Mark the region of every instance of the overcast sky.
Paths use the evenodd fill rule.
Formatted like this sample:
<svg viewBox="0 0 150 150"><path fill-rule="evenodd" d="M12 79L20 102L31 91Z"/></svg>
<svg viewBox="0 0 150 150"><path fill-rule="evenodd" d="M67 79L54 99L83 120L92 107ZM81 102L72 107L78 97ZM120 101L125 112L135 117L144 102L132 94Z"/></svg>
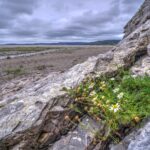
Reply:
<svg viewBox="0 0 150 150"><path fill-rule="evenodd" d="M139 8L144 0L0 0L0 43L21 43L44 42L48 42L81 41L91 41L113 39L118 39L122 38L123 27Z"/></svg>

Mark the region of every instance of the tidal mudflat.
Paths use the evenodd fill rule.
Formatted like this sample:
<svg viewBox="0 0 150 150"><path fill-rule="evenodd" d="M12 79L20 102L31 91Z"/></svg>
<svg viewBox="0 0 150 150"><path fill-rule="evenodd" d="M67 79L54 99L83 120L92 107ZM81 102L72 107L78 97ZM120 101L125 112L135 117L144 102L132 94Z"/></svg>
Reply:
<svg viewBox="0 0 150 150"><path fill-rule="evenodd" d="M12 79L17 78L28 77L32 77L41 76L39 77L45 76L50 73L53 72L63 72L68 69L77 64L80 63L84 62L87 58L91 56L95 56L101 53L105 53L113 48L113 46L37 46L28 47L26 46L18 47L12 46L8 46L10 47L0 47L0 57L3 58L1 57L5 58L0 60L0 83L2 84L11 80Z"/></svg>

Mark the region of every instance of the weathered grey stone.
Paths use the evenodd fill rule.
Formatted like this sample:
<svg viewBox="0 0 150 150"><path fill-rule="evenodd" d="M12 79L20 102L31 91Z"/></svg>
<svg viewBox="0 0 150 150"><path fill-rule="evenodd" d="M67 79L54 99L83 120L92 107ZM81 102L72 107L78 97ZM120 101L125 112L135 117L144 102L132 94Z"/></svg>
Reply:
<svg viewBox="0 0 150 150"><path fill-rule="evenodd" d="M135 139L131 141L128 147L128 150L149 150L150 148L150 122L148 122L144 127L137 132L138 133L135 138Z"/></svg>
<svg viewBox="0 0 150 150"><path fill-rule="evenodd" d="M150 10L149 12L150 8L150 2L149 0L145 0L145 1L139 10L135 15L127 24L124 28L124 30L125 36L123 37L126 37L131 33L137 28L143 24L149 19L150 19ZM147 28L145 28L144 27L143 32L145 32Z"/></svg>
<svg viewBox="0 0 150 150"><path fill-rule="evenodd" d="M136 29L135 28L134 32L133 32L120 42L114 52L114 56L113 61L114 65L119 66L130 66L136 61L136 57L139 57L137 56L143 54L141 55L147 54L147 47L150 41L149 42L149 38L147 38L147 36L150 37L150 34L147 34L147 32L143 33L142 30L143 28L148 27L149 29L148 31L150 31L149 25L150 24L150 20L147 20L145 23ZM138 33L138 38L133 41L135 42L130 45L129 40L133 37L135 33ZM130 46L132 45L132 47Z"/></svg>
<svg viewBox="0 0 150 150"><path fill-rule="evenodd" d="M150 77L150 57L146 56L148 57L144 57L141 61L140 59L141 63L138 65L136 65L131 68L132 73L135 75L141 76L145 75L149 75Z"/></svg>
<svg viewBox="0 0 150 150"><path fill-rule="evenodd" d="M112 150L126 150L126 149L122 143L120 143L120 144L112 146L111 149Z"/></svg>
<svg viewBox="0 0 150 150"><path fill-rule="evenodd" d="M125 137L123 141L120 141L122 142L116 145L112 145L110 146L110 150L149 150L150 148L150 121L148 120L144 127L142 127L139 129L137 129L132 132L127 136Z"/></svg>
<svg viewBox="0 0 150 150"><path fill-rule="evenodd" d="M63 108L68 104L69 100L63 95L66 93L61 90L65 87L69 88L77 86L85 77L88 74L94 70L98 59L108 54L101 54L96 57L89 58L86 62L77 65L72 68L66 72L61 74L57 73L50 74L50 75L32 84L32 83L18 91L14 95L13 91L8 93L8 94L2 91L4 93L3 98L0 102L1 106L0 111L1 122L0 127L0 138L4 144L2 145L10 146L15 144L21 142L22 137L29 143L35 145L38 143L38 136L42 133L47 123L51 127L50 131L45 131L49 133L58 135L61 129L65 128L62 123L64 122L63 117L67 110ZM57 127L54 123L57 120L59 120ZM32 141L33 143L30 142L30 139L34 139ZM52 120L53 116L56 120ZM53 130L58 130L54 133ZM50 138L52 138L52 134L51 136ZM29 133L32 132L32 134ZM55 114L54 112L55 109ZM63 99L64 96L64 100Z"/></svg>
<svg viewBox="0 0 150 150"><path fill-rule="evenodd" d="M20 54L18 51L18 54L8 54L7 56L5 55L6 56L1 56L2 54L0 56L0 60L4 59L8 59L9 56L9 59L14 58L23 57L27 57L36 55L45 54L56 51L57 50L43 50L45 51L33 52L27 53L23 52L25 53L20 52Z"/></svg>
<svg viewBox="0 0 150 150"><path fill-rule="evenodd" d="M12 84L8 83L1 88L0 99L0 149L32 149L37 149L45 147L57 140L63 135L61 134L66 134L71 126L69 122L64 120L64 116L66 115L75 116L74 112L70 111L67 106L72 101L67 96L66 92L62 91L63 87L69 88L73 88L83 81L83 80L87 75L91 75L94 71L95 72L100 75L109 75L113 76L117 71L119 67L132 67L133 73L137 69L142 70L142 74L146 72L149 76L149 57L147 57L147 49L149 55L150 31L150 23L149 12L150 0L145 0L145 2L142 6L140 10L133 18L128 24L125 28L125 38L117 45L115 49L105 54L101 54L96 57L92 57L83 63L75 66L63 73L53 73L41 79L28 79L20 81L15 80ZM147 136L147 139L138 138L134 141L129 144L129 148L134 146L139 148L138 139L140 139L141 143L150 140L149 136ZM144 55L139 66L134 65L136 61L140 59ZM73 139L77 141L75 141L76 146L82 146L79 140ZM68 148L77 149L75 146L70 144ZM71 133L64 138L70 139L69 136L73 134ZM83 136L89 133L84 131ZM61 146L65 142L61 141ZM142 131L141 133L150 133ZM150 147L145 147L141 144L145 149ZM77 129L79 130L79 126ZM76 142L80 144L76 144Z"/></svg>
<svg viewBox="0 0 150 150"><path fill-rule="evenodd" d="M150 43L147 48L148 56L150 56Z"/></svg>
<svg viewBox="0 0 150 150"><path fill-rule="evenodd" d="M68 133L68 135L63 137L58 141L51 147L50 146L49 150L82 150L87 149L89 145L93 142L93 138L94 139L96 134L99 130L103 128L103 126L101 124L97 123L92 119L90 117L86 116L81 122L76 129L72 132Z"/></svg>

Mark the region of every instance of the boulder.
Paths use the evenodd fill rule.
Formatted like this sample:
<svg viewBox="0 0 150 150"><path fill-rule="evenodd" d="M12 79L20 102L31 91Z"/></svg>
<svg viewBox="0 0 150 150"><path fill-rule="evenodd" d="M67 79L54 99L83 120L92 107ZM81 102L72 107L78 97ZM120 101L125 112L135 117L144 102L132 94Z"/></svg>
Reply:
<svg viewBox="0 0 150 150"><path fill-rule="evenodd" d="M142 6L136 15L129 22L125 28L125 36L123 40L117 45L115 49L111 50L105 54L101 54L95 57L92 57L83 63L76 65L67 71L63 73L53 73L43 78L27 84L23 83L27 81L14 82L12 89L8 88L10 85L9 83L1 89L0 108L0 150L10 149L11 150L20 150L44 149L48 149L52 143L59 139L61 140L57 142L64 146L64 139L68 140L68 136L71 136L73 134L67 132L72 128L72 124L64 119L65 114L71 116L69 117L74 117L76 114L68 108L68 105L74 101L69 98L65 91L63 89L64 87L69 88L73 88L80 84L87 76L94 76L95 74L102 75L107 75L112 76L117 73L119 67L128 68L133 67L133 74L136 69L134 69L136 62L142 58L140 65L137 67L141 67L143 73L143 67L146 68L145 71L144 73L150 71L146 67L149 63L149 56L147 56L147 50L149 55L150 33L150 19L149 15L150 5L150 0L146 0ZM148 128L149 128L149 121L148 121L139 136L137 135L136 139L130 142L128 148L129 150L137 148L139 150L149 148L149 142L150 140ZM54 148L60 150L57 147L58 145L53 144ZM62 137L63 135L68 133L67 137ZM143 139L143 134L147 137ZM83 135L89 134L84 132ZM84 149L82 144L81 150ZM75 149L78 149L79 144ZM77 132L79 129L77 127ZM80 140L75 142L79 142ZM67 146L71 146L70 144Z"/></svg>
<svg viewBox="0 0 150 150"><path fill-rule="evenodd" d="M110 150L149 150L150 148L150 119L144 126L139 129L136 129L127 136L125 137L123 141L122 140L119 144L115 145L111 145L110 147Z"/></svg>
<svg viewBox="0 0 150 150"><path fill-rule="evenodd" d="M77 128L73 131L68 133L67 136L64 136L51 147L47 150L78 150L76 149L82 150L86 149L94 142L95 134L101 130L102 128L103 130L103 125L95 121L88 116L85 116L79 124Z"/></svg>
<svg viewBox="0 0 150 150"><path fill-rule="evenodd" d="M124 28L124 34L125 32L124 38L126 37L131 33L137 28L141 26L143 24L149 19L150 19L150 10L149 12L150 8L150 2L149 0L145 0L143 4L136 14L134 16L126 25ZM144 32L149 28L143 28L143 32Z"/></svg>

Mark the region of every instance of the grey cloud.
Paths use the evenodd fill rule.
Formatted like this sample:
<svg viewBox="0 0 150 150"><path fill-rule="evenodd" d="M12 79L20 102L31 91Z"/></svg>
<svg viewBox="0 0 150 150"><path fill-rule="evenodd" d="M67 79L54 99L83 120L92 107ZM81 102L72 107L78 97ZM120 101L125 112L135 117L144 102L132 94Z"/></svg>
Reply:
<svg viewBox="0 0 150 150"><path fill-rule="evenodd" d="M1 2L1 7L6 9L8 12L13 13L9 15L18 14L23 14L21 13L30 14L34 11L33 10L37 4L37 0L11 0L11 1L9 0L5 0Z"/></svg>
<svg viewBox="0 0 150 150"><path fill-rule="evenodd" d="M123 8L122 8L124 12L125 13L131 15L133 15L135 11L135 8L137 11L140 6L144 1L145 0L135 0L137 1L133 0L132 1L126 0L122 0L121 3L122 1Z"/></svg>
<svg viewBox="0 0 150 150"><path fill-rule="evenodd" d="M101 37L106 36L110 38L108 39L113 39L113 34L114 35L120 34L120 30L114 28L110 29L109 28L104 30L104 29L96 27L97 28L92 29L88 29L84 28L85 29L77 28L70 28L72 27L64 29L58 30L54 30L50 31L47 33L46 34L47 38L59 38L68 37L68 38L72 36L77 37L84 38L86 41L86 38L91 38L91 39L96 36L99 37ZM112 37L110 37L111 35Z"/></svg>
<svg viewBox="0 0 150 150"><path fill-rule="evenodd" d="M12 1L8 0L4 0L0 2L0 9L1 7L0 12L0 29L3 28L7 28L9 26L13 26L13 21L17 20L18 17L27 14L25 15L30 15L32 14L34 10L37 5L37 0L10 0Z"/></svg>
<svg viewBox="0 0 150 150"><path fill-rule="evenodd" d="M6 28L10 25L10 21L8 21L8 20L4 18L4 19L1 18L2 21L0 23L0 29Z"/></svg>
<svg viewBox="0 0 150 150"><path fill-rule="evenodd" d="M81 25L92 26L90 25L95 26L99 25L103 24L101 25L108 23L108 22L112 22L115 18L119 16L119 9L118 5L114 4L116 5L114 5L111 7L110 7L109 11L95 13L92 11L85 12L82 16L80 16L73 21L74 23L83 24Z"/></svg>
<svg viewBox="0 0 150 150"><path fill-rule="evenodd" d="M110 25L114 19L115 20L119 15L119 8L118 3L113 3L109 10L110 11L100 12L94 13L92 10L84 12L84 13L77 17L71 19L71 20L67 26L62 29L52 30L54 31L49 31L47 34L48 37L52 38L56 37L55 38L68 36L68 37L72 36L83 37L87 38L87 36L92 38L94 36L102 36L106 34L107 35L112 35L117 32L118 34L120 31L112 29L112 32L108 27L109 23ZM104 26L106 26L107 24L107 27Z"/></svg>
<svg viewBox="0 0 150 150"><path fill-rule="evenodd" d="M15 30L11 33L15 36L20 37L31 37L29 36L34 37L38 34L36 31L32 30L27 30L23 29L21 30Z"/></svg>
<svg viewBox="0 0 150 150"><path fill-rule="evenodd" d="M122 3L126 5L132 5L132 6L143 3L145 1L143 0L135 0L137 1L133 0L132 1L130 0L122 0Z"/></svg>
<svg viewBox="0 0 150 150"><path fill-rule="evenodd" d="M29 21L27 21L24 19L19 19L19 22L21 22L17 24L11 29L10 34L11 34L17 37L27 38L32 37L32 38L40 36L39 37L43 36L41 35L43 34L40 34L42 31L43 33L45 28L46 30L48 25L50 28L50 23L41 22L41 20L37 19L33 19Z"/></svg>
<svg viewBox="0 0 150 150"><path fill-rule="evenodd" d="M87 0L75 0L77 1L71 0L17 0L0 0L0 34L3 36L0 36L0 42L14 41L12 42L26 41L28 40L42 42L40 41L52 42L56 40L59 41L78 41L83 40L83 41L112 39L121 38L123 27L132 16L136 12L143 1L144 0L106 0Z"/></svg>

